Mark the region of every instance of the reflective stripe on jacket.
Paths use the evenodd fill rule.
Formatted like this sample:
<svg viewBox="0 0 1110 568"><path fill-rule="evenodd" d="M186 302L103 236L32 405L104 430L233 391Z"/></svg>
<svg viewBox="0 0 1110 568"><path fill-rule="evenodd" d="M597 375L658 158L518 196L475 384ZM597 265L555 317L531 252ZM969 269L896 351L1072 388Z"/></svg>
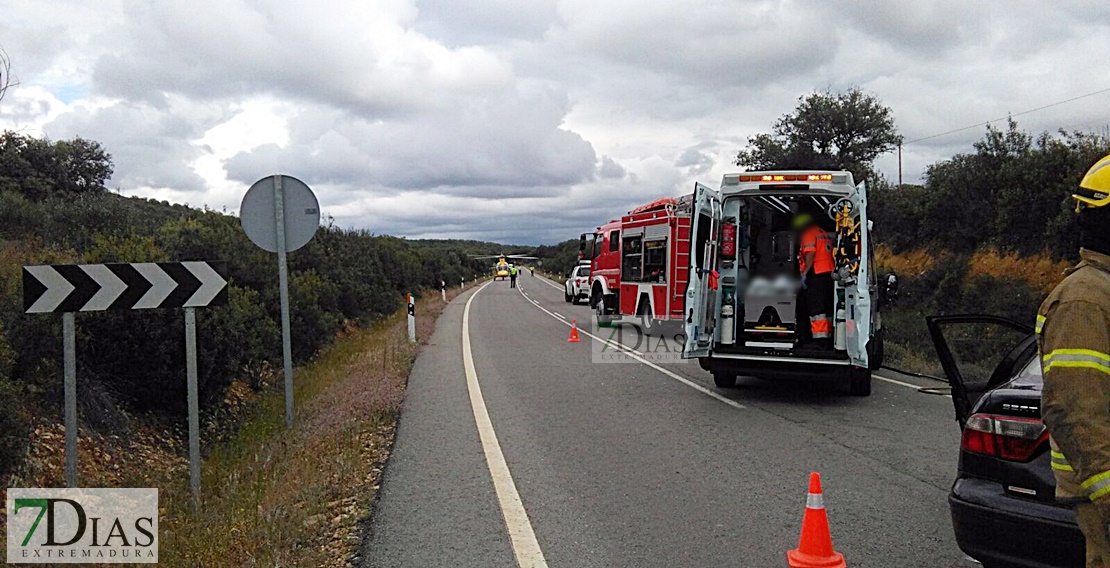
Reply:
<svg viewBox="0 0 1110 568"><path fill-rule="evenodd" d="M1051 292L1038 311L1036 326L1044 376L1044 389L1042 395L1042 415L1051 435L1051 464L1057 480L1057 496L1063 499L1085 497L1093 501L1110 497L1110 256L1083 249L1081 253L1082 262Z"/></svg>
<svg viewBox="0 0 1110 568"><path fill-rule="evenodd" d="M814 253L814 274L822 274L831 272L836 268L833 256L834 243L830 235L818 226L814 225L808 229L802 234L799 249L799 270L801 274L805 274L808 268L805 263L805 254Z"/></svg>

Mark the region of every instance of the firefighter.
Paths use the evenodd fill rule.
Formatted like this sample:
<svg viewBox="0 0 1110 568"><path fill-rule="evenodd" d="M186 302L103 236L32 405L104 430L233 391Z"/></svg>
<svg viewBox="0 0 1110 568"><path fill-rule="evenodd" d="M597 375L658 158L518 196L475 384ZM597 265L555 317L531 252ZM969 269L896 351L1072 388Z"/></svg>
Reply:
<svg viewBox="0 0 1110 568"><path fill-rule="evenodd" d="M1051 435L1051 463L1057 482L1057 498L1075 505L1080 527L1086 537L1087 568L1110 568L1110 409L1110 205L1110 156L1106 156L1089 170L1073 195L1079 215L1081 261L1051 293L1038 310L1036 325L1044 378L1042 401L1043 419Z"/></svg>
<svg viewBox="0 0 1110 568"><path fill-rule="evenodd" d="M801 213L794 219L794 226L800 235L798 258L802 298L809 321L811 337L813 341L823 347L831 347L832 323L831 317L834 290L832 276L835 266L833 255L834 246L832 237L818 225L813 216L808 213Z"/></svg>
<svg viewBox="0 0 1110 568"><path fill-rule="evenodd" d="M515 265L511 266L509 271L510 275L510 288L515 288L517 282L518 270Z"/></svg>

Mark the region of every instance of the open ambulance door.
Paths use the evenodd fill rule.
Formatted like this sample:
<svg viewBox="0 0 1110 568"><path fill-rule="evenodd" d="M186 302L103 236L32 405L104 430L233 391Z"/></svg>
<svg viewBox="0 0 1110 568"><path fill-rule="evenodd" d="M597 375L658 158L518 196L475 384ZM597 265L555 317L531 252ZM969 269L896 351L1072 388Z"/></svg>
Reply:
<svg viewBox="0 0 1110 568"><path fill-rule="evenodd" d="M716 307L716 296L717 292L716 269L719 229L722 208L720 192L703 184L695 183L692 216L689 279L685 296L685 306L684 323L686 342L683 352L683 358L708 357L713 342L717 320Z"/></svg>
<svg viewBox="0 0 1110 568"><path fill-rule="evenodd" d="M872 270L870 254L871 238L867 207L866 181L856 185L855 191L849 198L854 209L855 218L854 222L858 223L859 240L858 269L853 276L855 282L850 282L845 285L846 337L846 350L853 365L864 368L869 368L868 345L873 332L872 300L870 287Z"/></svg>

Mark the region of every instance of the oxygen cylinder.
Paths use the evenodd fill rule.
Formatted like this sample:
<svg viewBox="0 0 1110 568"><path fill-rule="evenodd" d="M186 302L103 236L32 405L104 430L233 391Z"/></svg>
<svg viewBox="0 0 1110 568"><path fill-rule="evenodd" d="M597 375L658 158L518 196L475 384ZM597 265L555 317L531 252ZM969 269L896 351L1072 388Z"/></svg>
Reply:
<svg viewBox="0 0 1110 568"><path fill-rule="evenodd" d="M843 306L842 306L837 309L835 316L834 346L836 350L846 350L846 311Z"/></svg>
<svg viewBox="0 0 1110 568"><path fill-rule="evenodd" d="M736 342L734 333L735 325L735 288L729 287L723 287L722 304L720 315L721 324L720 343L730 345Z"/></svg>

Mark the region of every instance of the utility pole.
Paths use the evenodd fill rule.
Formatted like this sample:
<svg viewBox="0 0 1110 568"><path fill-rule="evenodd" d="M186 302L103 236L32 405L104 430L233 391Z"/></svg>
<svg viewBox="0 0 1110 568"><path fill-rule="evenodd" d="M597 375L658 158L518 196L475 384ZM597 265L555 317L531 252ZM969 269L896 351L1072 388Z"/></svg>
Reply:
<svg viewBox="0 0 1110 568"><path fill-rule="evenodd" d="M899 142L898 149L898 184L900 188L903 183L902 160L902 144L903 143Z"/></svg>

